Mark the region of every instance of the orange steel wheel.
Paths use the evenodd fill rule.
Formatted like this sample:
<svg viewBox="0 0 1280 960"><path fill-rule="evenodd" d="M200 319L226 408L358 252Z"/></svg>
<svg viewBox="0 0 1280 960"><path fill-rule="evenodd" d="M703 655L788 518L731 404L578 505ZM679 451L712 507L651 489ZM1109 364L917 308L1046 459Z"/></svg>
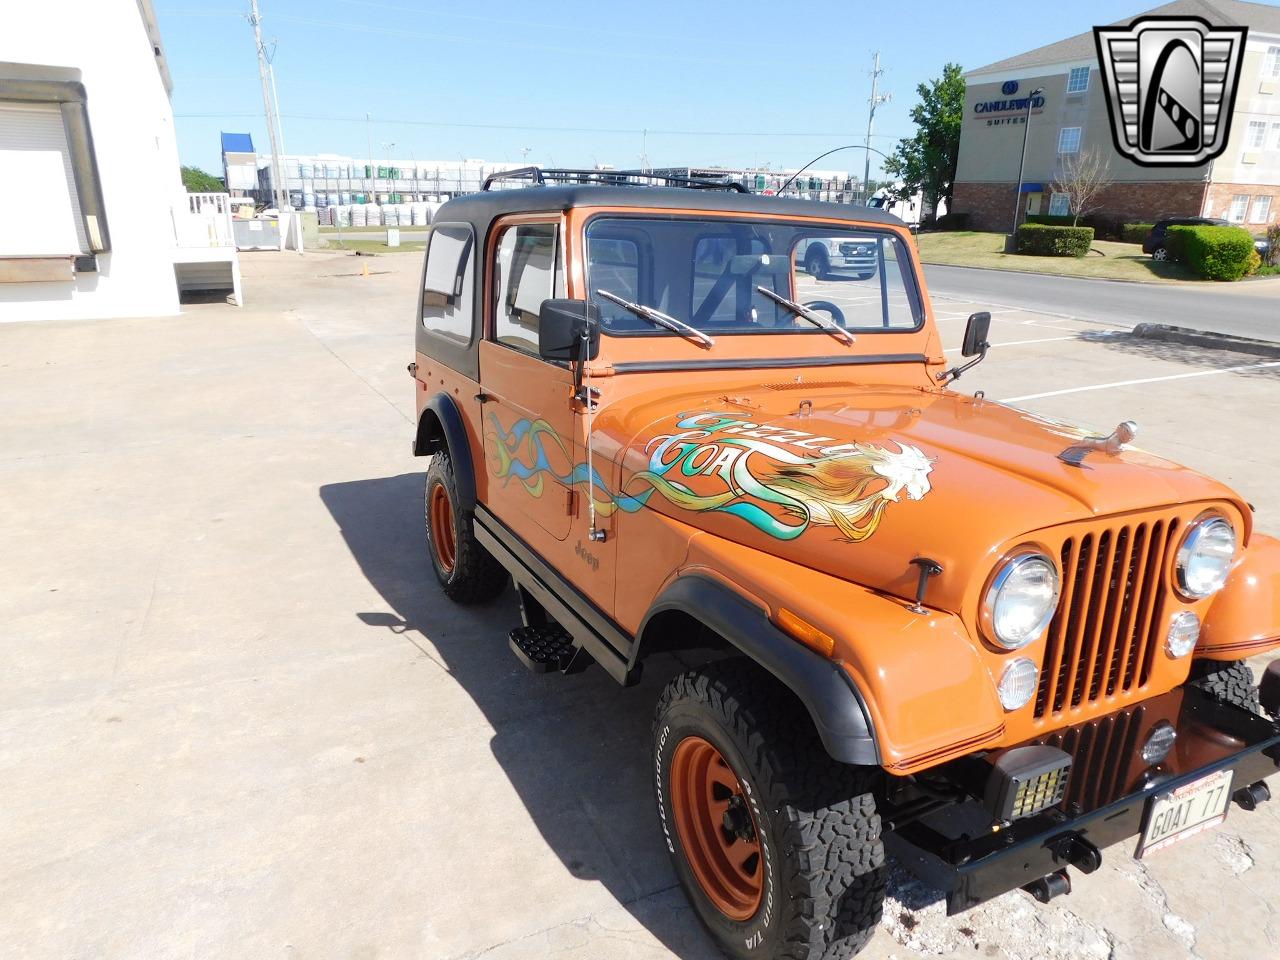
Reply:
<svg viewBox="0 0 1280 960"><path fill-rule="evenodd" d="M436 484L431 490L429 507L430 527L432 544L438 563L445 574L451 573L456 562L456 548L453 509L448 493L442 484Z"/></svg>
<svg viewBox="0 0 1280 960"><path fill-rule="evenodd" d="M764 887L764 869L758 832L741 782L716 747L702 737L690 736L679 743L672 756L670 782L671 802L678 835L692 872L704 894L726 916L735 921L745 921L755 914L760 905Z"/></svg>

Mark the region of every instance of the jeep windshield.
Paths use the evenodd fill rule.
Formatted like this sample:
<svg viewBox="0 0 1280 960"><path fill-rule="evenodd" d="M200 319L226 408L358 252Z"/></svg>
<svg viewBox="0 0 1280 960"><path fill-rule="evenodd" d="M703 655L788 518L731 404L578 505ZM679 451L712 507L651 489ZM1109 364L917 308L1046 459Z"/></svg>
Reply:
<svg viewBox="0 0 1280 960"><path fill-rule="evenodd" d="M684 219L604 216L591 221L587 230L587 282L592 302L598 304L604 333L623 336L681 336L638 315L629 305L641 303L707 335L779 333L826 336L830 331L791 310L788 300L826 317L849 333L898 333L918 330L924 320L920 294L903 240L891 232L870 227L715 219ZM615 296L600 296L601 289Z"/></svg>

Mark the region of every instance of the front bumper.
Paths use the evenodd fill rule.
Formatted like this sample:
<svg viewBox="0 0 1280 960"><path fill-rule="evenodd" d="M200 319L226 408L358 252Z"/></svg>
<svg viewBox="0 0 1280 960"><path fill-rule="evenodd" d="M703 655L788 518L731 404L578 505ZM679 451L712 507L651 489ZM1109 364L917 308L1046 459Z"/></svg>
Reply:
<svg viewBox="0 0 1280 960"><path fill-rule="evenodd" d="M1217 700L1194 688L1185 688L1037 740L1059 747L1074 756L1067 795L1059 806L994 830L990 814L975 801L966 799L930 804L921 802L885 811L885 844L903 866L946 894L948 914L958 913L1001 894L1031 884L1072 865L1089 873L1100 863L1099 851L1140 834L1150 799L1220 770L1234 770L1232 789L1236 792L1280 770L1280 724ZM1152 726L1167 720L1178 730L1174 748L1164 760L1152 767L1141 760L1140 751Z"/></svg>
<svg viewBox="0 0 1280 960"><path fill-rule="evenodd" d="M831 255L829 259L830 269L834 270L864 273L873 273L877 268L877 259L873 256L853 256Z"/></svg>

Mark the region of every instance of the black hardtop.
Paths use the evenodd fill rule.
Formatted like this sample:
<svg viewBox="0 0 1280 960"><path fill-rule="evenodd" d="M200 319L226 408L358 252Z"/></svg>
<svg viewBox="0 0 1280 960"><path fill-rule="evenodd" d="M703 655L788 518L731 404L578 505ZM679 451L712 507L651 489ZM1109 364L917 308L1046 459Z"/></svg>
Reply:
<svg viewBox="0 0 1280 960"><path fill-rule="evenodd" d="M447 201L435 213L432 223L461 222L470 223L478 236L484 236L495 219L509 214L566 211L575 207L622 206L649 208L656 210L695 210L718 214L767 214L779 217L817 217L859 224L905 225L900 219L877 208L741 193L666 187L585 185L555 185L492 190L468 195Z"/></svg>

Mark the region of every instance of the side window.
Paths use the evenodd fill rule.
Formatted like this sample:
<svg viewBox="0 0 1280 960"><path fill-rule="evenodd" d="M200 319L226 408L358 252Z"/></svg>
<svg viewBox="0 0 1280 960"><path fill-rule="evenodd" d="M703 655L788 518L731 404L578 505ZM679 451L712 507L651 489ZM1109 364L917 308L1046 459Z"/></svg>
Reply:
<svg viewBox="0 0 1280 960"><path fill-rule="evenodd" d="M463 346L471 342L473 327L473 254L474 242L471 226L463 224L443 224L433 228L429 243L424 274L422 320L425 329Z"/></svg>
<svg viewBox="0 0 1280 960"><path fill-rule="evenodd" d="M500 235L496 252L495 275L495 341L517 349L537 355L539 313L543 300L564 295L564 278L560 262L557 224L539 223L507 227Z"/></svg>

